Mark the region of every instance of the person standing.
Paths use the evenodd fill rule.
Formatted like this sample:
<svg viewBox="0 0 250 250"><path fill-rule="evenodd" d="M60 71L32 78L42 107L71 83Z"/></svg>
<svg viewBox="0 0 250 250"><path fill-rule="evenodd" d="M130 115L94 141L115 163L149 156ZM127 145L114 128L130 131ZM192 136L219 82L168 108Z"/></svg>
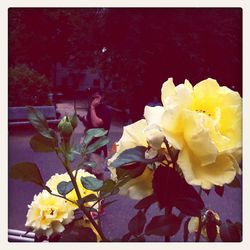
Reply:
<svg viewBox="0 0 250 250"><path fill-rule="evenodd" d="M90 90L90 95L91 99L86 116L81 117L80 115L77 115L80 121L82 121L83 125L85 126L85 130L87 130L93 128L103 128L103 129L108 131L107 136L108 134L110 129L111 121L111 112L110 108L106 105L104 97L104 92L100 89L94 88ZM97 164L97 168L91 172L101 179L103 179L104 158L106 158L108 154L107 147L107 145L104 146L98 149L92 154L90 156L90 160L94 160ZM96 141L99 138L93 138L92 143Z"/></svg>

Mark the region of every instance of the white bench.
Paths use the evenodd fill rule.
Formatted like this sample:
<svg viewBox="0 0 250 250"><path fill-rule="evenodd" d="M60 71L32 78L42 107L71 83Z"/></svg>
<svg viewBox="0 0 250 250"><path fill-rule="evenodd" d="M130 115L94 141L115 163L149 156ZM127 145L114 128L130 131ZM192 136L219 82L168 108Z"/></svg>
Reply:
<svg viewBox="0 0 250 250"><path fill-rule="evenodd" d="M8 110L8 122L9 126L16 126L27 125L31 124L29 120L28 119L28 112L27 107L9 107ZM34 108L42 112L47 120L49 124L53 124L56 125L61 120L57 118L56 110L54 106L34 106Z"/></svg>

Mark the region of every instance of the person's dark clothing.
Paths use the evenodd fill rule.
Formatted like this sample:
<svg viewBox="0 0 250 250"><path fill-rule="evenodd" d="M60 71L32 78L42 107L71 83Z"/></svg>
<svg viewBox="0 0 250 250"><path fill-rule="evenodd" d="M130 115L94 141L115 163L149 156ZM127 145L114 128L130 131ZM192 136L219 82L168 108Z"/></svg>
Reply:
<svg viewBox="0 0 250 250"><path fill-rule="evenodd" d="M102 103L103 104L99 104L95 109L96 113L97 116L103 120L103 124L102 128L103 128L109 132L111 121L111 111L109 107L106 104ZM87 117L87 122L84 122L84 119L80 119L83 123L86 128L86 130L89 129L94 128L94 127L91 121L90 113L90 109L89 107L87 114L86 119ZM107 157L107 145L106 145L93 152L99 154L101 154L103 151L104 153L104 157ZM94 138L92 141L92 143L99 139L98 138Z"/></svg>

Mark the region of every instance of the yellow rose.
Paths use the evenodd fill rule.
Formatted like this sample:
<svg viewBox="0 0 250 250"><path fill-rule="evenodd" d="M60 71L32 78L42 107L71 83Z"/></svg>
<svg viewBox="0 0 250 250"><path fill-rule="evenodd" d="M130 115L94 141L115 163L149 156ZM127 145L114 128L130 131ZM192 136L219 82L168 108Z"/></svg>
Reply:
<svg viewBox="0 0 250 250"><path fill-rule="evenodd" d="M233 91L226 87L220 87L216 80L210 79L205 80L193 86L186 80L184 84L174 85L172 77L162 85L162 101L164 109L160 121L158 117L158 123L167 139L175 148L180 150L177 162L181 169L187 182L192 185L199 185L205 189L211 189L215 184L220 186L232 182L236 174L241 172L237 160L241 159L241 98L238 92Z"/></svg>
<svg viewBox="0 0 250 250"><path fill-rule="evenodd" d="M74 210L78 208L76 204L65 200L65 199L51 195L48 191L44 190L44 191L34 196L34 199L29 207L27 215L27 220L25 226L33 228L34 232L41 235L45 235L48 237L55 233L59 233L65 230L63 225L70 223L74 218ZM70 176L66 173L62 174L55 174L48 180L46 184L51 190L53 194L59 194L57 190L57 186L60 182L65 181L70 181ZM80 180L82 176L85 177L90 176L94 177L95 176L81 169L77 173L77 183L82 197L86 196L90 194L98 195L100 193L85 189L82 185ZM78 200L75 190L73 190L67 194L65 197L74 202ZM94 228L90 223L87 218L84 218L83 221L84 222L83 226L87 226L93 229L99 239L101 238ZM85 205L88 206L92 206L94 202L86 202ZM98 209L98 203L93 207ZM75 174L75 171L72 172Z"/></svg>
<svg viewBox="0 0 250 250"><path fill-rule="evenodd" d="M71 205L69 202L61 198L50 195L46 190L45 190L38 194L34 196L34 200L32 201L31 205L28 205L29 210L28 211L25 226L30 227L38 234L43 235L50 236L54 233L59 233L65 230L64 225L69 224L74 218L74 212Z"/></svg>
<svg viewBox="0 0 250 250"><path fill-rule="evenodd" d="M142 119L130 125L124 127L123 134L121 138L117 143L117 151L112 158L108 160L109 168L111 172L111 176L113 180L117 180L116 169L112 167L112 162L125 150L139 146L149 147L149 144L152 148L145 153L145 158L152 158L156 156L158 151L161 147L162 142L164 137L160 131L158 126L149 126L145 119ZM153 171L147 167L146 167L143 173L139 176L129 181L124 185L120 189L120 194L128 196L133 199L141 199L151 194L152 194L152 185Z"/></svg>
<svg viewBox="0 0 250 250"><path fill-rule="evenodd" d="M47 181L46 186L47 186L51 189L54 194L59 194L57 190L57 186L60 182L65 181L70 181L70 178L68 174L67 173L61 174L56 173L55 175L54 175ZM98 196L98 192L95 192L84 188L81 183L81 177L84 177L91 176L95 178L95 176L80 168L77 174L77 183L81 196L84 197L90 194L94 194ZM66 198L75 202L78 200L77 195L74 189L66 195ZM90 206L94 203L92 202L88 202L84 204ZM77 207L77 205L73 203L71 203L72 207L76 209ZM73 171L73 175L75 175L75 171Z"/></svg>

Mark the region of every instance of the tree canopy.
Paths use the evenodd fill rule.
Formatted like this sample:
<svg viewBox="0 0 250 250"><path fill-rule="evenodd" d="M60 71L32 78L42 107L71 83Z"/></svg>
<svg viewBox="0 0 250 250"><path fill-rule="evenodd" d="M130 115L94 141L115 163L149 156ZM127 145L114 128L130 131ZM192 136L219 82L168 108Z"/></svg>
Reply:
<svg viewBox="0 0 250 250"><path fill-rule="evenodd" d="M54 62L61 62L76 68L92 67L99 71L106 81L111 81L119 88L125 90L134 101L138 100L139 94L142 106L159 91L162 84L168 77L173 77L176 83L183 82L186 78L195 83L209 77L217 79L221 84L225 84L236 89L241 92L242 71L242 12L240 8L106 8L100 9L90 8L10 8L9 13L9 64L26 63L45 74L52 79Z"/></svg>

